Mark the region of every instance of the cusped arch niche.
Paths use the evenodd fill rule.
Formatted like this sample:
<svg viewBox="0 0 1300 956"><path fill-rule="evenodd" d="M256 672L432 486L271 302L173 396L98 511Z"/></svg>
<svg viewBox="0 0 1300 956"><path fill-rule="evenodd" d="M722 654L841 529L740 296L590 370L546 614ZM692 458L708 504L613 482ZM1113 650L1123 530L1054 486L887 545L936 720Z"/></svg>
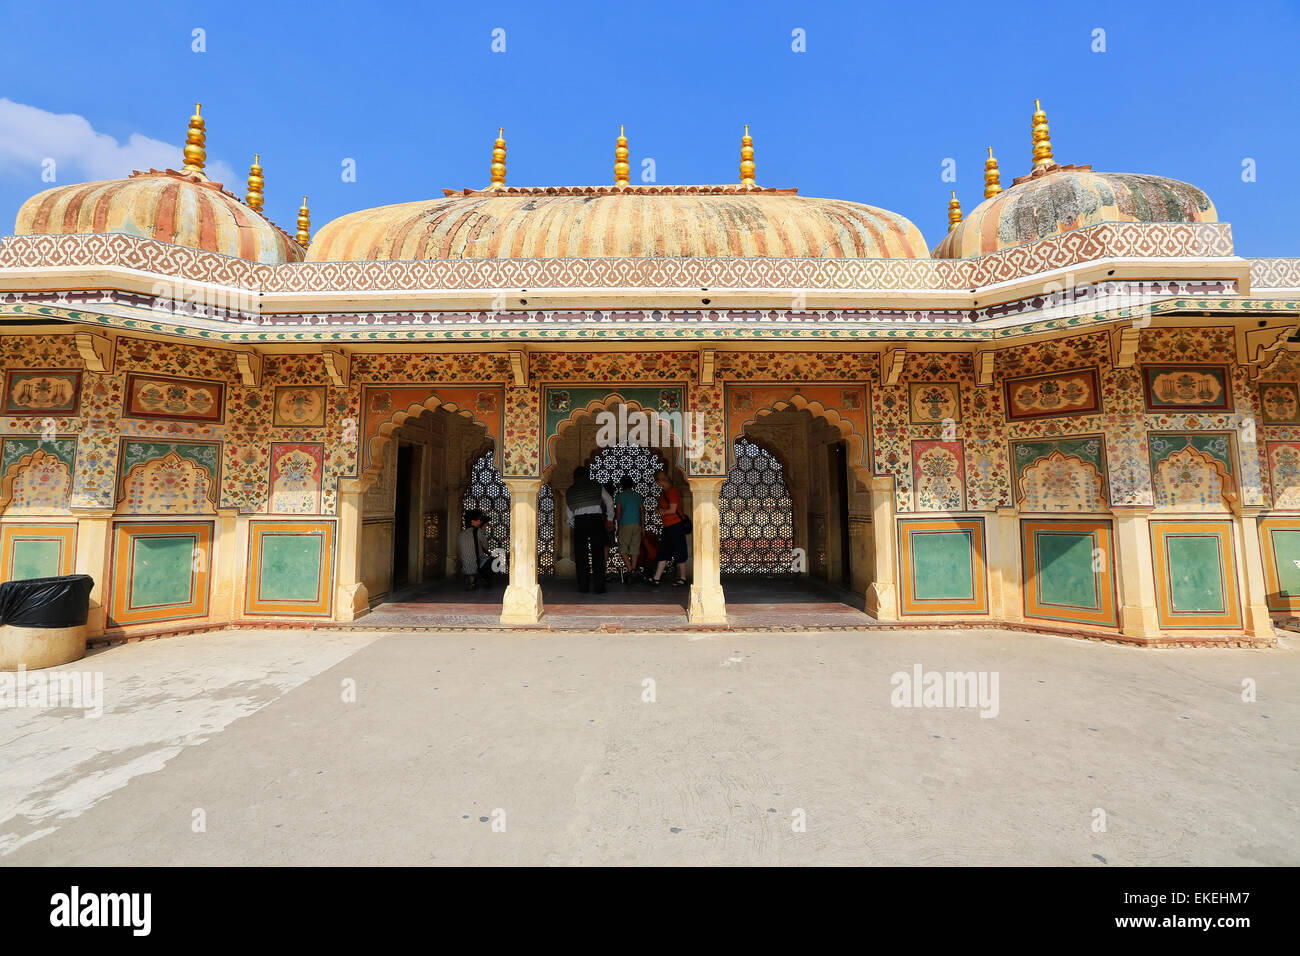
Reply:
<svg viewBox="0 0 1300 956"><path fill-rule="evenodd" d="M1152 479L1155 508L1162 511L1179 512L1227 512L1237 496L1231 475L1220 461L1189 445L1158 461L1154 469Z"/></svg>
<svg viewBox="0 0 1300 956"><path fill-rule="evenodd" d="M646 408L639 401L627 399L616 391L601 399L592 401L581 407L573 409L567 417L556 423L555 433L546 437L545 446L547 465L542 471L543 480L549 482L555 474L555 469L559 462L559 446L566 433L586 418L594 418L603 412L618 414L619 408L626 406L630 433L636 434L636 421L630 418L634 414L650 416L643 429L648 437L661 438L668 437L671 444L667 449L661 443L647 444L643 446L657 454L676 484L685 485L685 474L682 464L682 455L685 445L681 429L674 426L682 419L668 413ZM590 465L604 448L599 445L576 464L586 467ZM652 437L650 423L659 420L659 434Z"/></svg>
<svg viewBox="0 0 1300 956"><path fill-rule="evenodd" d="M210 472L175 452L171 452L164 456L134 465L123 479L122 493L117 513L137 515L187 515L215 513L214 483Z"/></svg>
<svg viewBox="0 0 1300 956"><path fill-rule="evenodd" d="M1054 450L1050 454L1038 459L1024 469L1018 483L1019 505L1021 512L1056 513L1096 513L1109 511L1103 476L1095 466L1076 456Z"/></svg>
<svg viewBox="0 0 1300 956"><path fill-rule="evenodd" d="M387 448L394 440L394 433L407 422L424 414L441 409L482 427L494 451L499 451L492 439L493 432L489 424L476 416L475 410L454 401L446 400L435 393L421 401L412 403L403 409L395 409L375 428L366 445L369 464L362 470L361 479L373 481L379 477L383 470ZM502 464L498 452L496 459L498 470Z"/></svg>
<svg viewBox="0 0 1300 956"><path fill-rule="evenodd" d="M67 464L56 456L42 450L37 450L23 457L9 468L0 482L0 513L11 516L22 515L51 515L68 513L72 484L72 474Z"/></svg>
<svg viewBox="0 0 1300 956"><path fill-rule="evenodd" d="M868 485L872 476L868 461L868 444L865 436L857 430L853 421L836 409L816 400L810 400L796 390L787 398L769 401L733 426L728 441L729 446L727 451L729 462L732 452L730 447L738 438L746 437L745 430L748 425L759 423L766 415L791 409L808 411L814 418L820 419L835 429L844 437L848 451L848 462L851 473L863 484Z"/></svg>

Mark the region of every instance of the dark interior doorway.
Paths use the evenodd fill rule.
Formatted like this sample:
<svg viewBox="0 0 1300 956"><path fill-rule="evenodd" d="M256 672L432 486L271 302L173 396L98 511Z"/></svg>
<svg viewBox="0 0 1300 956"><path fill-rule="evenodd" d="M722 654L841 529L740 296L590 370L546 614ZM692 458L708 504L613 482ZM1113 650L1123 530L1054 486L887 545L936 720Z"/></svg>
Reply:
<svg viewBox="0 0 1300 956"><path fill-rule="evenodd" d="M417 472L415 465L415 449L410 443L400 442L397 448L396 477L396 497L393 536L393 573L394 589L399 586L412 583L413 577L418 580L418 571L414 577L411 572L412 505L420 490L415 483Z"/></svg>
<svg viewBox="0 0 1300 956"><path fill-rule="evenodd" d="M847 590L852 588L850 524L849 519L849 479L846 443L841 441L832 445L832 479L838 528L840 564L839 585Z"/></svg>

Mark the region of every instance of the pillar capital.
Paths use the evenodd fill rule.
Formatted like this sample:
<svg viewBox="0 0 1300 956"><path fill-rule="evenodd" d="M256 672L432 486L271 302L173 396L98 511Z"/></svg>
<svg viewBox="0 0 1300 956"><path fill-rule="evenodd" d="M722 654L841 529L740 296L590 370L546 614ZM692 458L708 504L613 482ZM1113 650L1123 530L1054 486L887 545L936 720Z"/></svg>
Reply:
<svg viewBox="0 0 1300 956"><path fill-rule="evenodd" d="M338 483L339 493L344 495L353 494L363 494L371 488L375 482L375 476L364 476L356 478L341 478Z"/></svg>
<svg viewBox="0 0 1300 956"><path fill-rule="evenodd" d="M708 494L712 493L714 494L719 493L726 480L726 476L711 476L707 477L688 477L688 485L693 495L698 492L702 492Z"/></svg>
<svg viewBox="0 0 1300 956"><path fill-rule="evenodd" d="M517 489L522 493L535 495L539 493L541 486L546 482L541 478L520 478L504 477L501 479L513 495Z"/></svg>

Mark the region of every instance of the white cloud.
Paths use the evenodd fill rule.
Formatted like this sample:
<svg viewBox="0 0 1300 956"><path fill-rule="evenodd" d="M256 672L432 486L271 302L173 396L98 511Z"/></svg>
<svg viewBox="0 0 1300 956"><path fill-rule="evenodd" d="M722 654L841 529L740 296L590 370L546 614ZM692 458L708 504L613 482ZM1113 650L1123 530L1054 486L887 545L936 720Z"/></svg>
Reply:
<svg viewBox="0 0 1300 956"><path fill-rule="evenodd" d="M128 177L133 170L180 168L183 162L182 147L132 133L125 143L94 129L86 118L76 114L58 114L0 97L0 169L22 169L40 173L45 160L53 158L56 167L57 185ZM227 163L209 160L204 172L211 178L223 183L233 192L238 192L242 180Z"/></svg>

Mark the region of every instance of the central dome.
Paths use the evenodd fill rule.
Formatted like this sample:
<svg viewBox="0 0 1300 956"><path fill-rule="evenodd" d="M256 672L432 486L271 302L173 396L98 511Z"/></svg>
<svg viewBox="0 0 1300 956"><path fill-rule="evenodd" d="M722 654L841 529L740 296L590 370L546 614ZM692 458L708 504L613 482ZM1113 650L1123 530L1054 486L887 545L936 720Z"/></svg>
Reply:
<svg viewBox="0 0 1300 956"><path fill-rule="evenodd" d="M929 249L915 224L893 212L854 202L797 196L796 191L739 186L616 186L598 187L508 188L448 192L445 199L387 206L348 214L322 227L307 250L308 261L338 261L472 259L741 257L862 259L926 257Z"/></svg>

